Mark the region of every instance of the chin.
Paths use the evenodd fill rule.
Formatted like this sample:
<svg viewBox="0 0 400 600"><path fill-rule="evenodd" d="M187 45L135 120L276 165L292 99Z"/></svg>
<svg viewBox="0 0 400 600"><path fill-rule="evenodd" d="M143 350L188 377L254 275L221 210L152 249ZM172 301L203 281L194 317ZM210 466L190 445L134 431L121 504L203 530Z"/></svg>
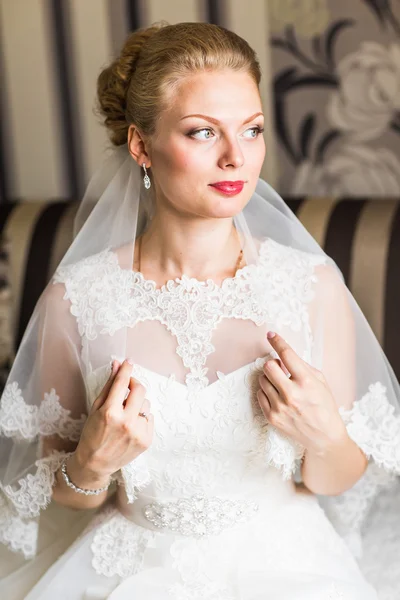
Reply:
<svg viewBox="0 0 400 600"><path fill-rule="evenodd" d="M212 204L207 211L210 217L219 218L231 218L239 214L246 206L250 199L246 197L245 199L242 194L238 194L237 196L233 197L229 197L223 198L218 202L216 203L214 198Z"/></svg>

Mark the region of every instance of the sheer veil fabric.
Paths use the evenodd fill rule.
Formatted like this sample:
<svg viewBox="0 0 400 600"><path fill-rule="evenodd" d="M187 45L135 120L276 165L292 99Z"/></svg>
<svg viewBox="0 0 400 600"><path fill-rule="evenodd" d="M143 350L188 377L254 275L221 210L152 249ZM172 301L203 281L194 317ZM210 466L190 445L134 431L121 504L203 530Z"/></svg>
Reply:
<svg viewBox="0 0 400 600"><path fill-rule="evenodd" d="M365 476L351 489L340 496L319 498L330 519L358 558L362 552L363 525L375 496L384 487L389 486L400 472L400 389L394 373L372 331L345 284L338 268L317 244L278 195L265 181L259 179L247 207L233 219L244 250L245 265L235 275L220 282L192 280L183 275L181 280L166 282L162 288L133 270L135 243L152 218L154 204L153 189L144 189L141 171L124 145L115 150L92 178L77 215L72 243L39 300L27 328L0 401L0 540L27 559L35 557L40 515L50 502L54 475L64 456L75 449L97 386L100 391L112 358L131 357L145 368L166 377L172 376L195 395L214 383L221 374L230 374L266 356L271 350L265 335L270 328L280 333L302 357L325 374L350 435L370 459ZM299 466L305 450L269 426L272 434L265 446L265 461L278 469L283 478L299 477ZM114 476L125 487L128 501L134 502L138 491L150 482L145 453ZM286 277L274 277L274 263L284 261ZM186 312L189 299L193 318L189 323Z"/></svg>

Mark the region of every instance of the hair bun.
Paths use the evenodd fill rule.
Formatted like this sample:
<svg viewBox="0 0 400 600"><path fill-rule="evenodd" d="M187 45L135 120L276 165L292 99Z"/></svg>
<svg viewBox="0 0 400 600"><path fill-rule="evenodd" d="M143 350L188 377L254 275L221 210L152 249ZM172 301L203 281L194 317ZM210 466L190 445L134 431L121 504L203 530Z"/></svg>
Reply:
<svg viewBox="0 0 400 600"><path fill-rule="evenodd" d="M127 142L127 136L129 125L126 119L126 102L127 92L143 47L150 38L161 28L169 23L162 21L147 28L137 30L131 33L126 40L119 55L109 66L102 70L97 80L97 113L103 117L105 126L109 129L111 142L117 146L122 145Z"/></svg>

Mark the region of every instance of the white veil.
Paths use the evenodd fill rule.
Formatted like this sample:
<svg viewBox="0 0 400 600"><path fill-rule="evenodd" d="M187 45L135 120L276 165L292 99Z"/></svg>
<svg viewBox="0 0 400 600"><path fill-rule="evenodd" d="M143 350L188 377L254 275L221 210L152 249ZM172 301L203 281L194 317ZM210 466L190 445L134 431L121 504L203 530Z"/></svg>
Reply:
<svg viewBox="0 0 400 600"><path fill-rule="evenodd" d="M246 266L216 287L212 281L191 283L191 293L200 295L205 286L214 291L216 301L221 290L228 298L235 280L240 282L245 299L251 294L251 317L243 312L243 303L232 304L233 318L215 319L212 340L201 325L215 313L214 308L199 302L197 331L185 331L184 313L175 282L168 282L165 289L170 292L167 323L147 318L155 307L141 301L143 286L157 299L156 284L133 271L135 242L153 215L152 189L144 189L141 170L124 145L115 150L105 161L90 182L76 218L74 240L40 298L26 330L0 402L0 541L29 558L35 556L40 512L49 504L55 472L64 456L75 449L91 402L113 357L133 356L136 362L153 371L174 376L196 392L197 387L213 381L218 373L229 373L267 354L265 334L269 328L279 332L303 358L324 372L350 434L369 459L368 471L352 489L338 497L321 497L321 502L340 533L349 541L354 552L359 554L363 524L374 495L400 472L400 387L369 325L344 283L340 272L273 189L260 178L246 208L233 219L243 246ZM283 477L298 476L302 449L274 433L281 450L274 453L265 445L265 462L280 470ZM136 491L148 483L145 453L115 476L121 485L126 485L128 498L134 502ZM208 347L206 362L197 353L198 346ZM250 291L247 283L250 274L254 284ZM261 274L260 267L269 271L267 279Z"/></svg>

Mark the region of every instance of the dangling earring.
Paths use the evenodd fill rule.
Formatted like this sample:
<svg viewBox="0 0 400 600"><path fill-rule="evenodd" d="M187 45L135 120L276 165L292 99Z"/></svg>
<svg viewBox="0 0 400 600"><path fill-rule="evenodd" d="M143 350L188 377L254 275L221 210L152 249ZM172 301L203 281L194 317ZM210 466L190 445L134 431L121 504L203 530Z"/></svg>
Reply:
<svg viewBox="0 0 400 600"><path fill-rule="evenodd" d="M149 176L148 177L146 166L144 162L143 165L142 165L145 172L145 175L143 179L145 188L148 189L151 187L151 182Z"/></svg>

